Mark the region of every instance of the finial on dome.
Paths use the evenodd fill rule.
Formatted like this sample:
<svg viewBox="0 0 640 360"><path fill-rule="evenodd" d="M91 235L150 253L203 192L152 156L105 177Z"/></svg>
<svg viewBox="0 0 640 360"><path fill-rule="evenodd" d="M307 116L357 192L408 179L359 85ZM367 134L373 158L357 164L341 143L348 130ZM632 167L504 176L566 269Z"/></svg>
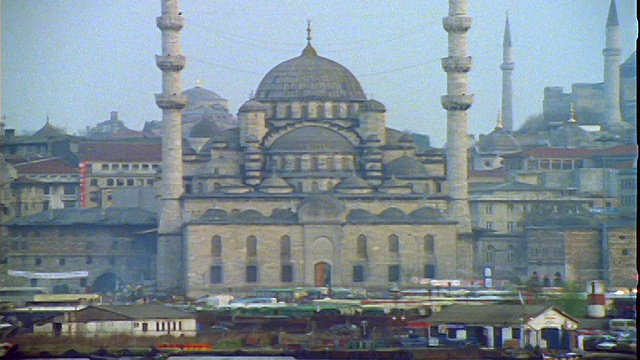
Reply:
<svg viewBox="0 0 640 360"><path fill-rule="evenodd" d="M307 40L308 42L302 53L303 57L305 55L317 56L317 54L316 50L312 47L311 42L312 37L311 34L312 29L311 28L311 19L306 22L308 23L307 30Z"/></svg>
<svg viewBox="0 0 640 360"><path fill-rule="evenodd" d="M194 86L198 87L202 87L202 81L201 79L197 79L196 81L196 85Z"/></svg>
<svg viewBox="0 0 640 360"><path fill-rule="evenodd" d="M568 123L572 123L573 124L577 123L575 107L575 103L571 103L571 116L569 120L568 119Z"/></svg>
<svg viewBox="0 0 640 360"><path fill-rule="evenodd" d="M498 130L503 129L502 115L502 111L500 108L498 111L497 122L496 129Z"/></svg>

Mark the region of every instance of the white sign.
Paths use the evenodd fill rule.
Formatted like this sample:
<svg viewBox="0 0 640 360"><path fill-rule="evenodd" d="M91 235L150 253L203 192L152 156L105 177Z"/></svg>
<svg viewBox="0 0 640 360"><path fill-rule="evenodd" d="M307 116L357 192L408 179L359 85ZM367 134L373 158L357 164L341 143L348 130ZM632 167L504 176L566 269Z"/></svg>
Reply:
<svg viewBox="0 0 640 360"><path fill-rule="evenodd" d="M81 278L85 278L89 276L89 271L58 272L38 272L24 271L8 270L8 275L12 276L29 278L34 279L58 279Z"/></svg>

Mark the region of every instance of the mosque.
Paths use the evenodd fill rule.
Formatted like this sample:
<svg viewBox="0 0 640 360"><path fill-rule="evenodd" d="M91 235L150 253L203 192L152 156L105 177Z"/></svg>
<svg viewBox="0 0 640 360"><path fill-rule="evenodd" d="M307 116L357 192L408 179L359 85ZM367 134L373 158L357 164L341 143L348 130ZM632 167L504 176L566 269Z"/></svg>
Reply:
<svg viewBox="0 0 640 360"><path fill-rule="evenodd" d="M222 290L243 291L259 287L296 286L361 287L387 289L394 285L408 284L422 278L461 278L471 275L472 253L470 240L459 233L469 232L468 205L461 207L463 227L451 209L445 181L451 168L466 181L466 154L458 165L429 160L429 156L422 155L411 135L386 127L384 103L366 97L358 80L345 66L319 55L313 45L309 26L306 46L298 56L278 64L265 75L252 98L241 106L238 112L239 127L212 132L207 124L194 124L185 139L179 134L181 113L186 104L180 89L179 72L185 64L177 41L163 44L163 54L156 58L163 75L163 93L155 96L165 124L163 147L161 212L158 239L158 283L160 287L181 289L191 297ZM451 118L466 129L466 109L471 105L472 95L466 95L466 73L471 67L471 58L464 56L467 41L463 36L470 26L466 0L453 1L451 15L445 19L445 28L455 40L456 55L443 59L443 67L455 84L443 99L443 106L454 113ZM165 0L158 24L164 39L178 39L183 20L178 13L177 1ZM466 185L456 190L465 205Z"/></svg>

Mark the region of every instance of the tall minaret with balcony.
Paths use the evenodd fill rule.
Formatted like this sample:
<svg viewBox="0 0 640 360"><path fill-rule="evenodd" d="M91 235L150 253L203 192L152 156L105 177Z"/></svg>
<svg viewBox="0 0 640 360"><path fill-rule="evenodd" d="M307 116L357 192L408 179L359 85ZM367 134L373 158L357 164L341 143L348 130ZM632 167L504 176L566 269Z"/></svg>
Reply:
<svg viewBox="0 0 640 360"><path fill-rule="evenodd" d="M182 110L186 104L186 98L182 93L180 72L185 66L185 59L180 53L180 31L184 25L184 21L179 10L179 0L162 0L161 16L156 19L157 27L161 30L162 42L162 55L156 56L156 64L162 72L162 93L155 95L157 106L162 109L163 136L162 141L162 178L160 186L161 209L158 232L157 277L158 288L169 289L180 289L182 285L183 272L182 265L182 239L181 228L183 219L180 198L183 193L182 138Z"/></svg>
<svg viewBox="0 0 640 360"><path fill-rule="evenodd" d="M442 59L442 66L447 75L447 94L441 97L442 107L447 111L447 141L446 152L447 178L450 199L449 208L449 215L458 222L458 231L468 234L471 230L470 212L468 200L467 161L468 140L467 135L468 130L467 112L473 101L473 95L468 93L468 73L472 65L472 58L466 55L467 47L467 39L466 34L471 26L472 20L467 14L468 6L467 0L449 0L449 15L443 19L443 25L448 35L448 57Z"/></svg>
<svg viewBox="0 0 640 360"><path fill-rule="evenodd" d="M605 114L604 125L610 125L621 121L620 102L620 66L621 44L621 35L615 0L611 0L609 11L606 24L606 47L603 51L604 59L604 81L605 103Z"/></svg>
<svg viewBox="0 0 640 360"><path fill-rule="evenodd" d="M510 30L508 14L507 15L505 23L503 46L503 62L500 67L502 71L502 115L503 127L506 131L511 132L513 131L513 96L512 73L514 69L514 64L512 52L512 47Z"/></svg>

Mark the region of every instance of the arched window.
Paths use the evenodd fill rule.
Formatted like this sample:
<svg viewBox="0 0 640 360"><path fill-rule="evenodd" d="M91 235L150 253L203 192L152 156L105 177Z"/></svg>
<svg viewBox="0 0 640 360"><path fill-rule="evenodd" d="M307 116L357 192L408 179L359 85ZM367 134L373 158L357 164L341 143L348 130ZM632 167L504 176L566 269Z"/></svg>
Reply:
<svg viewBox="0 0 640 360"><path fill-rule="evenodd" d="M316 117L320 119L324 118L325 117L324 110L324 106L325 105L321 104L317 106L316 111Z"/></svg>
<svg viewBox="0 0 640 360"><path fill-rule="evenodd" d="M289 262L291 259L291 240L289 236L285 235L283 235L280 239L280 255L281 261L285 262Z"/></svg>
<svg viewBox="0 0 640 360"><path fill-rule="evenodd" d="M246 238L247 257L256 257L257 255L257 240L255 236L250 236Z"/></svg>
<svg viewBox="0 0 640 360"><path fill-rule="evenodd" d="M220 236L216 235L212 237L211 242L211 255L214 257L218 258L222 256L222 240Z"/></svg>
<svg viewBox="0 0 640 360"><path fill-rule="evenodd" d="M308 118L309 114L308 111L308 107L306 105L302 105L301 108L301 118L305 119Z"/></svg>
<svg viewBox="0 0 640 360"><path fill-rule="evenodd" d="M338 104L334 104L332 107L332 118L334 118L335 119L340 117L340 111L339 106Z"/></svg>
<svg viewBox="0 0 640 360"><path fill-rule="evenodd" d="M204 185L202 183L198 183L197 185L198 189L198 193L200 194L204 193Z"/></svg>
<svg viewBox="0 0 640 360"><path fill-rule="evenodd" d="M348 157L344 157L341 159L342 169L343 170L350 170L350 158Z"/></svg>
<svg viewBox="0 0 640 360"><path fill-rule="evenodd" d="M315 157L311 157L310 162L310 169L313 170L318 170L318 158L314 156Z"/></svg>
<svg viewBox="0 0 640 360"><path fill-rule="evenodd" d="M314 181L313 181L311 185L311 191L314 192L318 192L319 190L319 186L318 182Z"/></svg>
<svg viewBox="0 0 640 360"><path fill-rule="evenodd" d="M430 255L434 254L435 250L435 240L434 236L429 234L424 236L424 251L425 253Z"/></svg>
<svg viewBox="0 0 640 360"><path fill-rule="evenodd" d="M302 159L300 157L296 157L294 161L294 167L296 171L300 171L302 168Z"/></svg>
<svg viewBox="0 0 640 360"><path fill-rule="evenodd" d="M491 245L488 245L486 249L485 258L487 262L492 262L494 257L495 248Z"/></svg>
<svg viewBox="0 0 640 360"><path fill-rule="evenodd" d="M279 166L280 170L285 170L286 168L286 157L281 157L279 162Z"/></svg>
<svg viewBox="0 0 640 360"><path fill-rule="evenodd" d="M397 235L393 234L388 237L388 242L389 252L394 253L399 253L399 239Z"/></svg>
<svg viewBox="0 0 640 360"><path fill-rule="evenodd" d="M368 257L367 246L367 238L365 235L361 234L357 236L357 255L361 258L366 258Z"/></svg>
<svg viewBox="0 0 640 360"><path fill-rule="evenodd" d="M334 170L335 168L335 163L334 158L330 156L326 160L326 164L327 170Z"/></svg>

